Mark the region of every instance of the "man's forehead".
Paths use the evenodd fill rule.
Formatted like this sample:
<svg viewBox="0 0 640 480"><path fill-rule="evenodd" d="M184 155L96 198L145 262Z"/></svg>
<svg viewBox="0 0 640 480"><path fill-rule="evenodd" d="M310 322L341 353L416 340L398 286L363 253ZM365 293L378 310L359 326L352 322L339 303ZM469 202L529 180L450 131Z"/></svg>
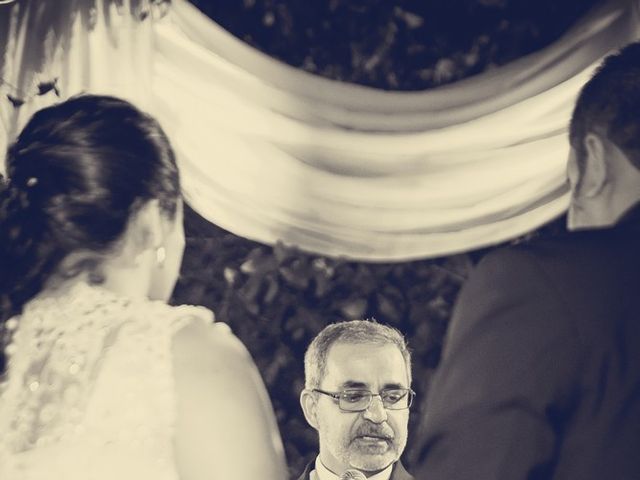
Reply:
<svg viewBox="0 0 640 480"><path fill-rule="evenodd" d="M403 356L397 345L390 343L359 343L337 342L328 350L325 379L336 387L351 388L367 387L373 383L378 384L382 383L389 386L401 386L407 384L408 377L406 364Z"/></svg>

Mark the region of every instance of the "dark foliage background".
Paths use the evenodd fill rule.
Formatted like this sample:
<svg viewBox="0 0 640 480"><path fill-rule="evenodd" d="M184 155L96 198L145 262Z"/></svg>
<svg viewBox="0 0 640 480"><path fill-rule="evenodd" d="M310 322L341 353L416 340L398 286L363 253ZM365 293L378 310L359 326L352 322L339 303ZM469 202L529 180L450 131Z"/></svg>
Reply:
<svg viewBox="0 0 640 480"><path fill-rule="evenodd" d="M190 0L200 9L235 35L264 52L292 65L329 78L358 83L378 88L397 90L420 90L452 82L504 64L523 55L539 49L559 37L578 18L600 0L430 0L329 0L319 1L281 0L240 0L236 1Z"/></svg>
<svg viewBox="0 0 640 480"><path fill-rule="evenodd" d="M390 324L405 332L414 354L414 386L419 400L411 416L409 441L404 462L412 466L411 438L416 435L416 425L426 397L430 377L437 366L453 303L472 265L486 250L443 258L392 264L373 264L316 256L281 245L267 246L232 235L186 209L187 248L181 276L172 302L204 305L215 311L218 321L226 321L251 352L269 390L280 427L292 475L298 473L317 450L316 433L306 425L297 400L303 385L303 354L310 340L328 323L346 319L375 317L378 321ZM431 88L479 73L541 48L556 39L597 0L537 0L451 0L446 2L409 0L332 0L320 2L300 2L293 0L246 0L235 2L192 0L201 10L242 39L282 61L326 77L382 88L411 90ZM517 241L526 241L533 236L554 234L563 229L563 218Z"/></svg>

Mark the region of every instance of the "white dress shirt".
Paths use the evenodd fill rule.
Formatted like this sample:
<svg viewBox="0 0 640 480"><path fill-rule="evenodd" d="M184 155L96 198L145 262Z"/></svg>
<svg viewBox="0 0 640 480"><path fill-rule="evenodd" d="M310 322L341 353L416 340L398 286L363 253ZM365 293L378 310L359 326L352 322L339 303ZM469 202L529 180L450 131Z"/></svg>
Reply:
<svg viewBox="0 0 640 480"><path fill-rule="evenodd" d="M310 474L310 480L339 480L339 476L330 471L322 462L318 455L315 462L315 468ZM368 480L389 480L393 469L393 463L388 466L388 467L376 474L368 478Z"/></svg>

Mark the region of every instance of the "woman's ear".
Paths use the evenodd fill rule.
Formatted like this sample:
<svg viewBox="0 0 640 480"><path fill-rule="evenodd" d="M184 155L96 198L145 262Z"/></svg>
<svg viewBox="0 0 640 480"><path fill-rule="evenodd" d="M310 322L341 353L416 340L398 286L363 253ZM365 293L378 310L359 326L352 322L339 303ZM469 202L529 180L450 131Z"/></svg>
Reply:
<svg viewBox="0 0 640 480"><path fill-rule="evenodd" d="M160 209L159 201L154 199L146 202L133 214L129 221L126 233L127 239L125 242L125 248L129 250L129 254L134 258L138 258L162 244L164 236L162 219Z"/></svg>
<svg viewBox="0 0 640 480"><path fill-rule="evenodd" d="M582 173L581 186L581 193L584 197L591 198L595 197L601 192L607 181L608 176L607 155L607 147L606 142L601 135L590 132L584 137L585 157L585 165Z"/></svg>
<svg viewBox="0 0 640 480"><path fill-rule="evenodd" d="M318 430L317 413L317 400L313 393L310 390L306 389L301 392L300 397L300 402L305 418L310 426L317 430Z"/></svg>

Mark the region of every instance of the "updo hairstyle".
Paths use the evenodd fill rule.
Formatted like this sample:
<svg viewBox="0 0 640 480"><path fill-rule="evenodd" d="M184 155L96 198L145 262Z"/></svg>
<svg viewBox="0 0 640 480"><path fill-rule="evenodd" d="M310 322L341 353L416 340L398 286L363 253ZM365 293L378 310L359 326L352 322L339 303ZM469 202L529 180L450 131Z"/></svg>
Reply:
<svg viewBox="0 0 640 480"><path fill-rule="evenodd" d="M132 215L149 200L157 199L163 212L170 218L174 218L180 193L179 177L173 149L158 122L126 101L111 96L83 95L41 110L34 114L15 142L9 147L6 158L7 179L0 179L0 322L22 311L23 305L40 292L53 274L68 278L87 272L94 281L100 282L100 260L111 251L123 234ZM83 252L83 260L61 271L61 261L74 252Z"/></svg>

